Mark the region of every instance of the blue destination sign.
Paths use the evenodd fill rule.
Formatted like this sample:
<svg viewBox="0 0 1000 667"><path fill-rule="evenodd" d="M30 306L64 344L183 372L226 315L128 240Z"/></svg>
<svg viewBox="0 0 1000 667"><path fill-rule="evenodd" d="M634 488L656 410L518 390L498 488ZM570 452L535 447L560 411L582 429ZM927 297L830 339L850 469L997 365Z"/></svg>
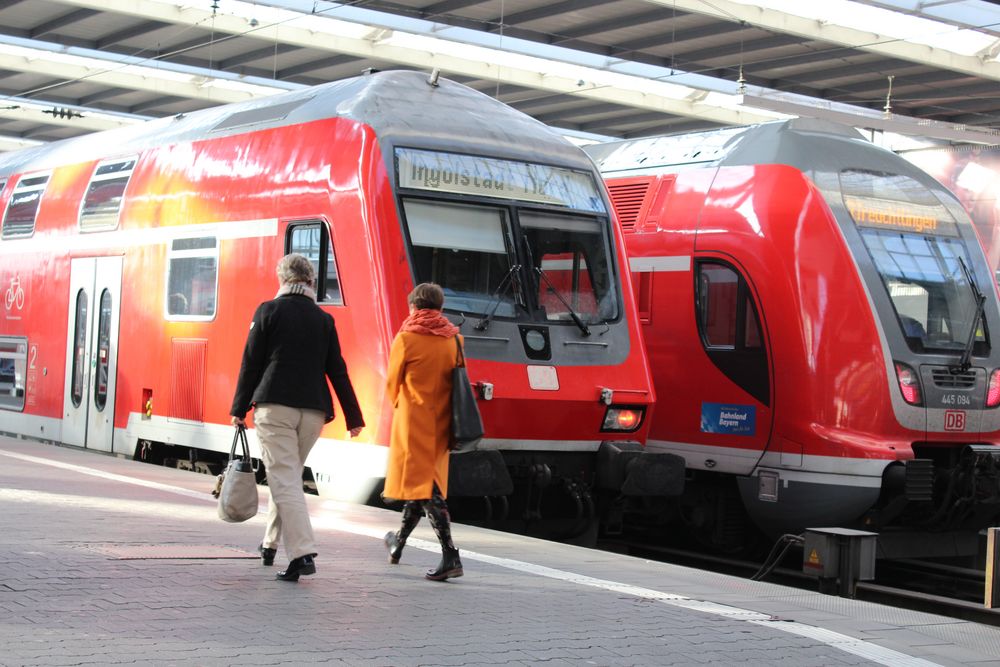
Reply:
<svg viewBox="0 0 1000 667"><path fill-rule="evenodd" d="M701 426L701 432L751 436L756 433L756 411L755 406L714 403L702 403Z"/></svg>
<svg viewBox="0 0 1000 667"><path fill-rule="evenodd" d="M398 187L508 199L525 200L561 206L584 211L605 212L604 202L590 173L543 165L492 158L412 149L396 148Z"/></svg>

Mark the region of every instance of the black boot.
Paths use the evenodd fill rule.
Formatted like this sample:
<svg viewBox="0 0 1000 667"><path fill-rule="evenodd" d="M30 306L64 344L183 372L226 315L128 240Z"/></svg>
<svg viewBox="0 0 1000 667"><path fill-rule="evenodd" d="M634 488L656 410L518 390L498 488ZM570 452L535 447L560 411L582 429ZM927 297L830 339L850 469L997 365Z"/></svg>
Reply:
<svg viewBox="0 0 1000 667"><path fill-rule="evenodd" d="M450 531L450 516L445 501L439 494L435 493L430 502L426 506L429 520L442 547L442 558L438 566L435 570L428 571L425 575L427 579L435 581L442 581L446 579L459 577L464 574L458 551L453 544Z"/></svg>
<svg viewBox="0 0 1000 667"><path fill-rule="evenodd" d="M313 558L317 554L309 554L291 560L285 570L279 571L276 575L276 579L286 581L297 581L301 575L309 575L317 573Z"/></svg>
<svg viewBox="0 0 1000 667"><path fill-rule="evenodd" d="M454 548L445 548L443 551L441 561L436 569L427 571L425 575L426 578L433 581L443 581L449 578L455 578L463 576L464 573L458 550Z"/></svg>
<svg viewBox="0 0 1000 667"><path fill-rule="evenodd" d="M419 522L424 513L418 501L407 501L404 505L402 512L402 521L400 530L396 532L391 531L384 536L384 543L387 550L389 563L398 564L404 546L409 535Z"/></svg>

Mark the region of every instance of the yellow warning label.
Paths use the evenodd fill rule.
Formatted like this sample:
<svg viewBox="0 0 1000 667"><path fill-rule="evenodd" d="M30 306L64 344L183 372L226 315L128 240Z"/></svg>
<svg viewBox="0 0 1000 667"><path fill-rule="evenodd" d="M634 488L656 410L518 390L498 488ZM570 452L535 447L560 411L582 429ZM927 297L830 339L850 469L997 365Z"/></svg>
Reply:
<svg viewBox="0 0 1000 667"><path fill-rule="evenodd" d="M821 562L820 561L817 551L815 549L811 550L807 563L817 565Z"/></svg>

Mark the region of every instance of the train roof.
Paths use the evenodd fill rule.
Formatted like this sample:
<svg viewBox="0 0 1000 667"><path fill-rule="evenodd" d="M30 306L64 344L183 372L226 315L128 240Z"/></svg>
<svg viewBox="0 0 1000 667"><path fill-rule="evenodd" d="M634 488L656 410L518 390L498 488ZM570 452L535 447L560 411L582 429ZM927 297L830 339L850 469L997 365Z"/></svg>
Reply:
<svg viewBox="0 0 1000 667"><path fill-rule="evenodd" d="M605 177L637 176L676 171L689 168L762 164L787 164L808 172L817 169L826 158L844 158L844 149L855 154L860 147L868 160L878 153L895 160L899 156L873 145L854 128L817 119L798 118L755 125L731 127L702 132L627 140L587 146L585 150L594 160Z"/></svg>
<svg viewBox="0 0 1000 667"><path fill-rule="evenodd" d="M136 154L154 146L195 141L335 117L351 118L372 127L381 141L388 141L390 145L416 145L424 148L462 152L487 153L495 157L592 169L592 163L580 150L547 126L487 95L442 77L432 84L427 73L400 70L379 72L249 101L225 105L69 139L0 155L0 178L12 174L43 170L87 160Z"/></svg>

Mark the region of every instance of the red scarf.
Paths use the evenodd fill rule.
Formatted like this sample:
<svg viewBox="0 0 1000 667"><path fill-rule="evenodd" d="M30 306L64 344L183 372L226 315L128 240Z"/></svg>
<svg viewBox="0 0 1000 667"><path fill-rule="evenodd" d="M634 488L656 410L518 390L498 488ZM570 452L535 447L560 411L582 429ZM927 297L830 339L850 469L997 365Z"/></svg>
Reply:
<svg viewBox="0 0 1000 667"><path fill-rule="evenodd" d="M439 336L449 338L455 336L460 330L442 314L440 310L430 309L415 309L403 322L400 331Z"/></svg>

